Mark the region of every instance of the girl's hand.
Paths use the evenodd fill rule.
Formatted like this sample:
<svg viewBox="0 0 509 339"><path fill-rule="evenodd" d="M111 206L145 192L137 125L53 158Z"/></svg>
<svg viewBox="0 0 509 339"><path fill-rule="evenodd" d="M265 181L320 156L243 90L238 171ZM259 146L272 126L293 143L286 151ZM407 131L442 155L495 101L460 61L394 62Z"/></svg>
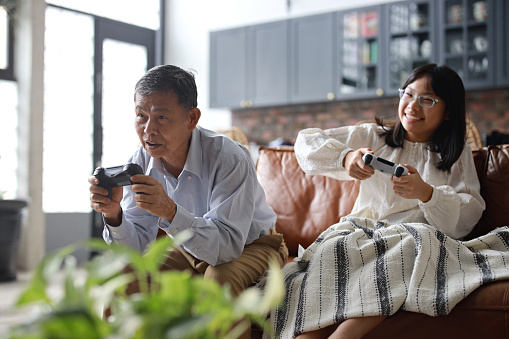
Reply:
<svg viewBox="0 0 509 339"><path fill-rule="evenodd" d="M427 202L431 199L433 191L433 187L422 180L421 176L419 174L416 169L409 165L406 164L402 165L409 169L409 175L398 177L394 176L392 177L393 187L395 194L407 199L418 199L423 203Z"/></svg>
<svg viewBox="0 0 509 339"><path fill-rule="evenodd" d="M362 148L355 151L351 151L345 156L344 161L344 167L349 175L354 178L360 180L364 180L370 178L374 173L374 169L370 166L364 163L362 157L365 153L369 153L373 154L372 150L368 148Z"/></svg>

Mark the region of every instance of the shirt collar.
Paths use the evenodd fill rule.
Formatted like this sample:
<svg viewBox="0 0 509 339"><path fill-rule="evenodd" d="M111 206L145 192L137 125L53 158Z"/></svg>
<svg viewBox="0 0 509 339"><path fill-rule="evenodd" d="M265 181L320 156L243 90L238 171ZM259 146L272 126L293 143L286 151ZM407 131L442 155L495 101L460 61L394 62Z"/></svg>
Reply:
<svg viewBox="0 0 509 339"><path fill-rule="evenodd" d="M191 141L187 157L186 162L184 166L183 172L186 171L190 172L194 174L201 179L201 169L203 168L202 163L202 153L203 153L201 141L201 127L197 126L192 132Z"/></svg>

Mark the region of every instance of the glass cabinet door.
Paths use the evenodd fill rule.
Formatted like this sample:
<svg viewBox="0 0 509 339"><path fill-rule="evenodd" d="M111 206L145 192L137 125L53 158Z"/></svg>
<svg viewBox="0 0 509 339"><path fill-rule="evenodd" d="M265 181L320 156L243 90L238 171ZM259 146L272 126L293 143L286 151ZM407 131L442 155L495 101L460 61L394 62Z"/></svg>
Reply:
<svg viewBox="0 0 509 339"><path fill-rule="evenodd" d="M381 6L370 7L359 10L339 12L338 24L339 54L338 52L339 69L339 95L361 97L366 94L373 95L374 92L382 96L380 68L379 66L380 54L380 40Z"/></svg>
<svg viewBox="0 0 509 339"><path fill-rule="evenodd" d="M494 85L494 55L493 12L494 2L490 0L446 0L438 2L443 6L440 10L441 42L441 50L442 62L457 71L462 78L467 89L489 87Z"/></svg>
<svg viewBox="0 0 509 339"><path fill-rule="evenodd" d="M414 68L436 61L437 44L434 32L434 1L406 1L387 5L386 8L388 20L387 19L388 54L385 59L389 62L386 68L388 70L386 86L391 93L396 93L399 86L400 88Z"/></svg>

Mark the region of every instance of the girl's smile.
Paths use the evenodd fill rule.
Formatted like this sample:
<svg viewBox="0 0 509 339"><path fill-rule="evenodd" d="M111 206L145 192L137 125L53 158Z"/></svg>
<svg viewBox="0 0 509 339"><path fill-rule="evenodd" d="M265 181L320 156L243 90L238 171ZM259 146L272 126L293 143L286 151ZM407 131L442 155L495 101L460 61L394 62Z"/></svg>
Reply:
<svg viewBox="0 0 509 339"><path fill-rule="evenodd" d="M427 96L434 99L438 98L430 85L427 77L420 77L406 87L404 95L408 95L408 100L415 99L410 102L400 99L398 111L399 118L406 131L406 140L414 142L427 142L432 135L441 124L445 118L445 103L441 100L434 103L432 107L424 107L420 105L418 97L422 95Z"/></svg>

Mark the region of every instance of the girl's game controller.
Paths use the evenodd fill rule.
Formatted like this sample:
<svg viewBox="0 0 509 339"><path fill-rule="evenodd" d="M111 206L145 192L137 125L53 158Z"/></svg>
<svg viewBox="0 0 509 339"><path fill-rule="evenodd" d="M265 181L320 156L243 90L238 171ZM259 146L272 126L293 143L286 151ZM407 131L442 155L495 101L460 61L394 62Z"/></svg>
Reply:
<svg viewBox="0 0 509 339"><path fill-rule="evenodd" d="M409 175L408 168L401 165L398 165L392 162L369 153L365 153L362 159L366 164L371 166L375 169L385 173L393 175L397 177L404 175Z"/></svg>

